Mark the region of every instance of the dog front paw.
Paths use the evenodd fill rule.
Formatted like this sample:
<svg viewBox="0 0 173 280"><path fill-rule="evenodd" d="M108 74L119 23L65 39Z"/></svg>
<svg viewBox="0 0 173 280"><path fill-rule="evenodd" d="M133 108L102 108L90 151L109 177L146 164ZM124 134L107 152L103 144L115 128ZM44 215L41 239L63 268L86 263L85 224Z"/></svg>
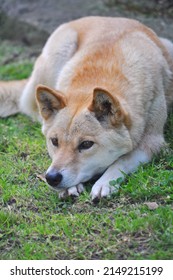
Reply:
<svg viewBox="0 0 173 280"><path fill-rule="evenodd" d="M79 183L81 184L79 184L76 186L70 187L70 188L59 191L59 198L61 199L65 199L70 196L73 197L77 197L84 191L84 187L83 184Z"/></svg>
<svg viewBox="0 0 173 280"><path fill-rule="evenodd" d="M114 187L110 185L109 186L109 182L103 183L102 183L98 181L93 185L91 192L91 197L93 202L97 202L98 201L102 198L104 198L108 197L113 193L117 191L118 190Z"/></svg>

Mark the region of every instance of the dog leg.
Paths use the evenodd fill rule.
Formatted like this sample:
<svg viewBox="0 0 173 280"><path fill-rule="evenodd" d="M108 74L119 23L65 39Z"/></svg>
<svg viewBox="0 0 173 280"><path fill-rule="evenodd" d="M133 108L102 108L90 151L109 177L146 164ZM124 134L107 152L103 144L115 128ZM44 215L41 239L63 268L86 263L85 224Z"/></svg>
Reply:
<svg viewBox="0 0 173 280"><path fill-rule="evenodd" d="M118 159L115 163L111 165L96 183L93 185L91 193L92 200L97 200L103 197L107 197L108 196L112 193L116 191L114 187L110 186L109 182L112 180L117 180L119 177L124 178L124 174L128 174L134 172L138 167L141 163L146 163L150 161L153 155L154 154L159 152L162 147L164 147L165 143L164 139L162 135L146 135L143 139L142 143L140 144L138 148L127 154Z"/></svg>
<svg viewBox="0 0 173 280"><path fill-rule="evenodd" d="M92 200L97 200L101 198L109 196L112 193L116 191L116 189L109 184L110 181L118 179L119 177L124 178L124 173L127 174L132 172L135 171L140 164L148 162L150 159L146 152L139 149L137 149L133 151L117 160L114 164L110 166L98 181L93 185L91 193Z"/></svg>

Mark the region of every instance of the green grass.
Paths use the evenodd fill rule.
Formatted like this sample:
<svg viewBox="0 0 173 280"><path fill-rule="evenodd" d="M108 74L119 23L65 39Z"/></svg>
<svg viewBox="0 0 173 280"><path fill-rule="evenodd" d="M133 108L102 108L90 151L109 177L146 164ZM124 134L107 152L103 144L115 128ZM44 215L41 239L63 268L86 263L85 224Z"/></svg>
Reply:
<svg viewBox="0 0 173 280"><path fill-rule="evenodd" d="M11 63L13 64L3 66L3 67L0 72L2 81L4 79L8 80L19 79L23 79L27 77L28 77L28 71L29 73L32 69L32 63L28 62L30 61L26 61L23 63L20 62L16 63ZM10 72L10 78L8 75Z"/></svg>
<svg viewBox="0 0 173 280"><path fill-rule="evenodd" d="M90 186L88 185L86 191L77 200L69 199L65 201L60 201L56 193L50 190L48 186L37 178L37 174L41 174L46 170L50 163L46 148L45 140L41 133L40 125L33 123L31 119L21 115L19 115L0 120L0 247L0 259L173 259L173 156L172 152L173 146L172 128L173 124L173 115L170 115L165 131L166 137L170 147L169 151L159 154L151 163L140 167L138 171L127 178L117 193L112 197L97 204L92 203L90 197ZM20 66L16 63L0 68L0 78L7 79L22 78L30 73L32 65L24 61ZM156 202L159 206L154 210L150 210L144 202Z"/></svg>

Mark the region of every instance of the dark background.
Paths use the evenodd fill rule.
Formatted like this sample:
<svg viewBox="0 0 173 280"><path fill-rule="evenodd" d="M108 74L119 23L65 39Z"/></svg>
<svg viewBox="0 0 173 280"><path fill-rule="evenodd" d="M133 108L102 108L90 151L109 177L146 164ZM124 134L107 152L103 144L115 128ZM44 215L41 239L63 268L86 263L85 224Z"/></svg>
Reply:
<svg viewBox="0 0 173 280"><path fill-rule="evenodd" d="M50 33L59 25L64 22L81 17L89 15L114 16L120 16L134 18L139 20L155 30L159 36L163 36L173 40L173 0L131 0L133 1L125 0L48 0L0 0L0 41L5 39L15 41L20 41L24 44L30 46L36 44L43 45L43 44Z"/></svg>

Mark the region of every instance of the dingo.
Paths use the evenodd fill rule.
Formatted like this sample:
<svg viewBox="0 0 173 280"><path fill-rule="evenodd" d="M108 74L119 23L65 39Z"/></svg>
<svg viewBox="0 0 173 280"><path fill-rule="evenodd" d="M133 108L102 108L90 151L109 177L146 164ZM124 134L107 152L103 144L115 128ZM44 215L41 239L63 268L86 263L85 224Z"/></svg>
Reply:
<svg viewBox="0 0 173 280"><path fill-rule="evenodd" d="M167 109L173 100L173 44L167 39L158 38L153 31L135 20L120 18L88 17L62 25L51 35L36 62L32 75L27 81L0 82L0 116L4 117L18 112L22 112L42 121L42 130L47 140L48 151L53 161L46 174L46 179L49 185L60 192L60 198L69 195L79 195L83 190L83 184L98 173L101 177L92 187L91 195L94 200L110 195L113 190L109 182L125 175L122 174L133 172L142 163L148 162L154 153L158 152L164 144L163 129L167 116Z"/></svg>

